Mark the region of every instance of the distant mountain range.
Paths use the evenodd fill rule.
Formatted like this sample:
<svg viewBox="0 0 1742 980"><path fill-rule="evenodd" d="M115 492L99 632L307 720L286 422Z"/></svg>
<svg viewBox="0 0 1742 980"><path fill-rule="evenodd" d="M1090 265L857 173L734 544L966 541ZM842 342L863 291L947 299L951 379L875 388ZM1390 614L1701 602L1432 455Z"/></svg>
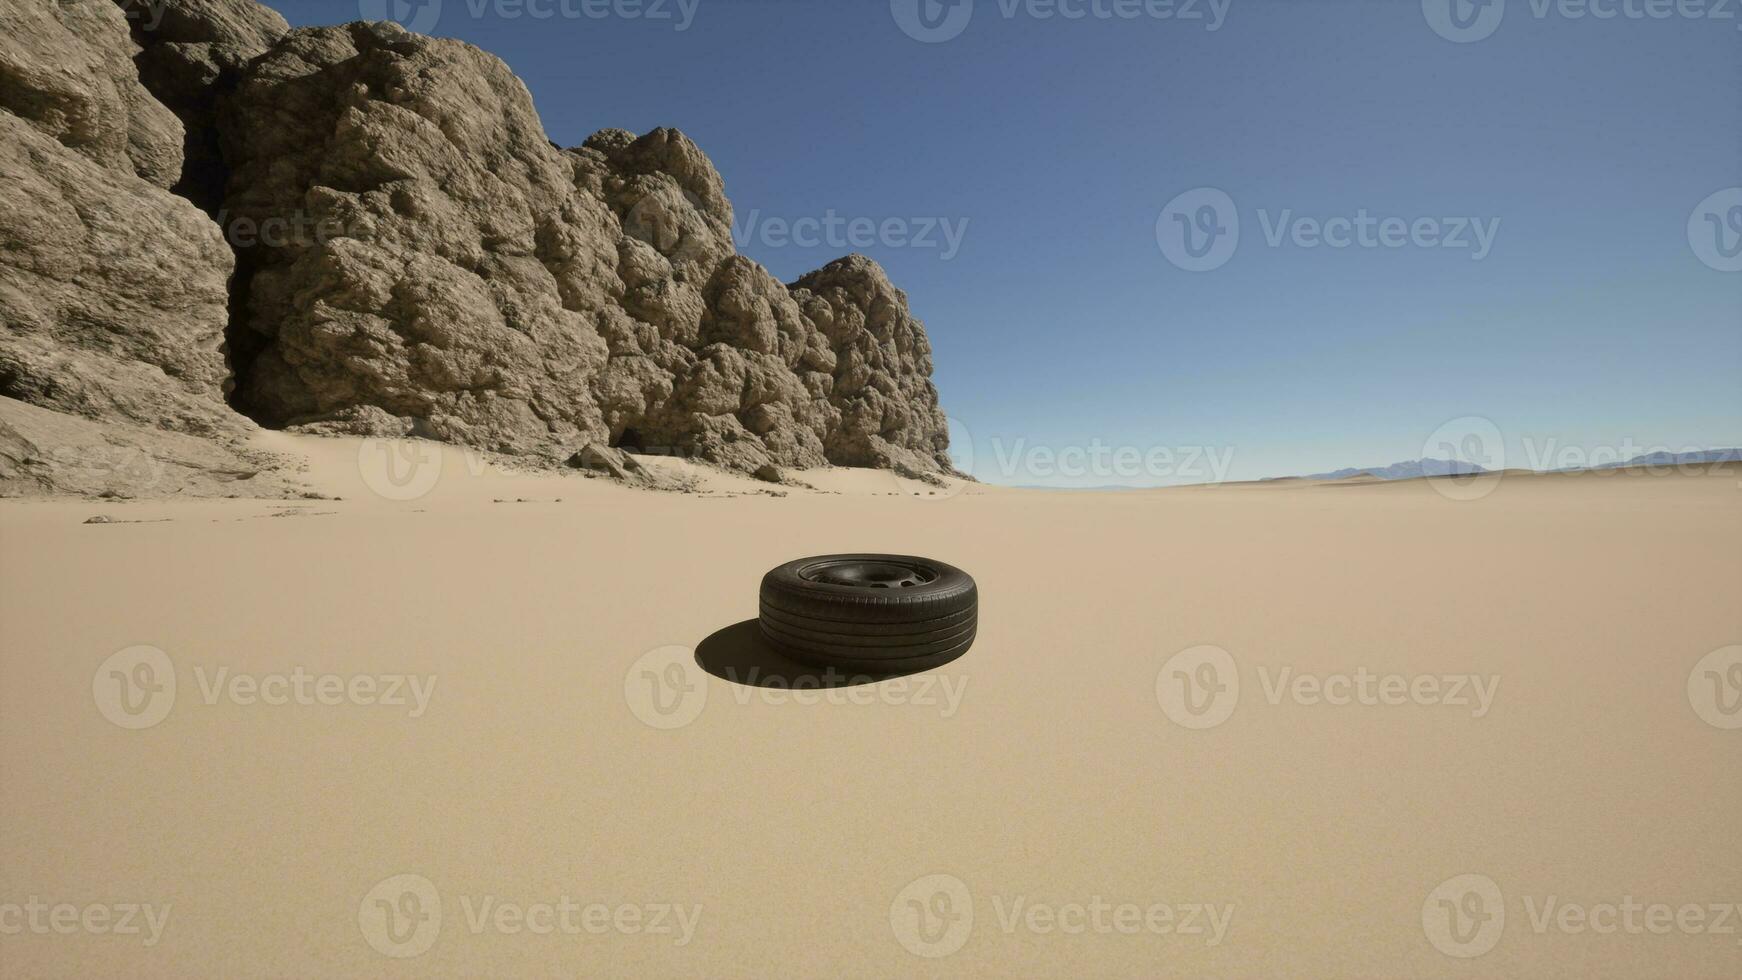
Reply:
<svg viewBox="0 0 1742 980"><path fill-rule="evenodd" d="M1396 480L1411 479L1427 476L1472 475L1489 471L1477 464L1453 460L1424 458L1418 460L1399 462L1383 467L1347 468L1325 473L1307 475L1304 479L1339 480L1363 476L1369 476L1384 480Z"/></svg>
<svg viewBox="0 0 1742 980"><path fill-rule="evenodd" d="M1432 477L1482 474L1490 471L1477 464L1453 460L1425 458L1417 460L1400 462L1383 467L1347 468L1324 473L1311 474L1298 479L1329 480L1342 480L1366 476L1388 481ZM1662 451L1640 455L1623 462L1617 462L1588 467L1572 467L1550 472L1574 472L1582 470L1606 470L1632 467L1716 464L1728 462L1742 462L1742 449L1718 449L1675 453Z"/></svg>
<svg viewBox="0 0 1742 980"><path fill-rule="evenodd" d="M1634 457L1623 463L1613 463L1584 468L1601 470L1631 467L1689 465L1742 462L1742 449L1722 449L1675 453L1660 451ZM1561 472L1573 471L1582 468L1572 468Z"/></svg>
<svg viewBox="0 0 1742 980"><path fill-rule="evenodd" d="M1281 480L1308 480L1335 481L1368 478L1384 481L1396 481L1427 477L1466 476L1494 472L1477 464L1447 459L1425 458L1394 463L1383 467L1348 468L1302 476L1269 478L1256 482L1265 483ZM1573 467L1544 471L1564 473L1597 470L1612 470L1633 467L1660 467L1742 463L1742 448L1673 453L1661 451L1636 456L1626 461L1586 467ZM1019 489L1092 492L1153 490L1159 487L1116 484L1089 486L1064 486L1037 484L1014 484Z"/></svg>

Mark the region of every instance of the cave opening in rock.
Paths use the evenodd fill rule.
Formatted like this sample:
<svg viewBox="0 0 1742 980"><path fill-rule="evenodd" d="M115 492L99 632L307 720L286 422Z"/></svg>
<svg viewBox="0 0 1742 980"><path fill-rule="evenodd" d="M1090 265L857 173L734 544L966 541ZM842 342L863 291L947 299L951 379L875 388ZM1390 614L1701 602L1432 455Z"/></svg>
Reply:
<svg viewBox="0 0 1742 980"><path fill-rule="evenodd" d="M249 327L249 294L256 263L245 249L232 247L237 262L229 286L228 317L223 348L228 376L225 388L225 397L231 408L261 425L271 428L281 427L282 420L270 418L268 413L260 411L251 401L252 388L248 383L254 363L267 346L268 338Z"/></svg>
<svg viewBox="0 0 1742 980"><path fill-rule="evenodd" d="M633 427L625 427L611 442L612 448L616 448L631 452L643 452L645 448L644 441L639 431Z"/></svg>

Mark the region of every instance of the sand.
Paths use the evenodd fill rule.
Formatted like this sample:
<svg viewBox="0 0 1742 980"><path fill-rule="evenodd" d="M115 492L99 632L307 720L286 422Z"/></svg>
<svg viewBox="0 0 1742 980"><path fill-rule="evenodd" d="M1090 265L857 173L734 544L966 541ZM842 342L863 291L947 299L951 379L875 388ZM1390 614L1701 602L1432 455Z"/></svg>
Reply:
<svg viewBox="0 0 1742 980"><path fill-rule="evenodd" d="M1450 500L1430 481L1076 494L925 485L845 469L798 475L815 489L778 488L665 460L647 464L696 478L697 493L649 493L575 476L502 473L448 450L433 490L403 501L371 493L356 443L269 436L274 448L309 455L308 486L342 501L0 501L0 971L9 976L702 976L1733 977L1742 975L1742 731L1730 669L1742 631L1742 473L1509 475L1479 500ZM928 675L825 691L745 686L715 674L760 663L743 638L761 572L797 555L862 550L926 553L971 571L982 586L981 637L967 657ZM1224 682L1238 675L1238 697L1179 679Z"/></svg>

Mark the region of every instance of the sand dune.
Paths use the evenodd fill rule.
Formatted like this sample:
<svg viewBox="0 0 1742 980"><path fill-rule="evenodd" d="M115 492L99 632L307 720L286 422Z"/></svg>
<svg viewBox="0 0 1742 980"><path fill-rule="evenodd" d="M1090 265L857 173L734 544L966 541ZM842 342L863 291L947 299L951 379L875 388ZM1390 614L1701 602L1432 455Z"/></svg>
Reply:
<svg viewBox="0 0 1742 980"><path fill-rule="evenodd" d="M796 474L814 489L779 487L663 459L645 465L695 479L691 492L644 492L574 475L504 472L447 449L426 493L418 466L383 485L362 443L270 436L270 448L309 455L309 501L0 501L0 801L7 831L0 845L0 944L6 975L273 976L556 975L1731 977L1742 962L1735 836L1742 789L1727 648L1742 642L1742 479L1734 466L1706 474L1508 474L1481 499L1449 500L1434 481L1087 494L922 485L886 474L838 470ZM798 554L858 550L921 551L968 569L982 585L981 639L965 658L932 674L825 692L739 685L695 665L696 647L779 672L741 644L761 572ZM31 899L78 910L69 935L32 929ZM108 935L130 905L157 933Z"/></svg>

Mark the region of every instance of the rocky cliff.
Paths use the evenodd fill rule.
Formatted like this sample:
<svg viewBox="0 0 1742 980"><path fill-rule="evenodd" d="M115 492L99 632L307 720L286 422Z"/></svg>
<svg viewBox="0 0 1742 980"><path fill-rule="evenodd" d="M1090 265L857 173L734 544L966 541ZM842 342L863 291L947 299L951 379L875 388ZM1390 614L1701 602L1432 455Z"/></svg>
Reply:
<svg viewBox="0 0 1742 980"><path fill-rule="evenodd" d="M124 0L0 0L10 31L0 43L0 396L103 424L120 423L235 443L256 423L315 432L426 437L557 464L591 445L678 453L743 471L823 465L879 466L922 476L949 471L926 331L874 261L850 255L787 286L734 250L725 184L703 152L677 130L603 131L566 150L547 139L524 84L499 60L471 46L377 22L293 31L253 0L187 0L157 12ZM16 487L19 465L0 452L0 490Z"/></svg>

